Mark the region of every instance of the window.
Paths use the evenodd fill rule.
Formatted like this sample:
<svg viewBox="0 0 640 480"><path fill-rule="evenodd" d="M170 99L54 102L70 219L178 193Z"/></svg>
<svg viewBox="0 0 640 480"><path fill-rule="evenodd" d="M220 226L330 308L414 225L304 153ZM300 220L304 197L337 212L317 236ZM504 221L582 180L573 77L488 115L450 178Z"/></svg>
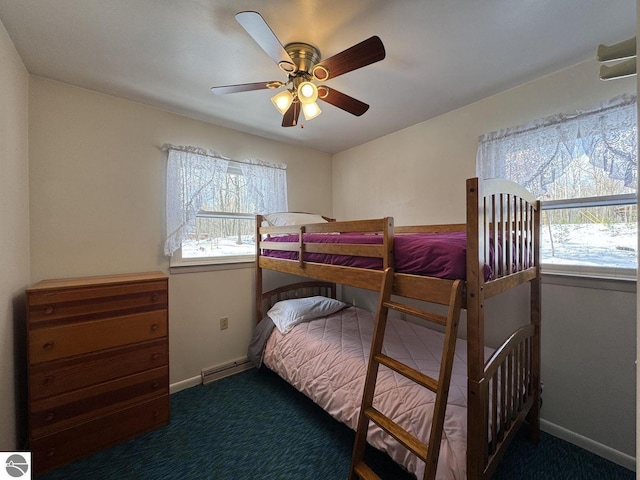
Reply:
<svg viewBox="0 0 640 480"><path fill-rule="evenodd" d="M573 115L559 115L539 120L528 125L491 133L480 137L477 166L479 175L484 178L499 177L517 181L542 201L541 256L543 271L596 276L635 277L637 265L637 146L636 96L623 95L593 109L577 112Z"/></svg>
<svg viewBox="0 0 640 480"><path fill-rule="evenodd" d="M165 244L165 254L171 256L171 266L249 262L255 260L255 214L287 210L286 166L271 164L254 159L241 162L232 160L214 152L194 147L180 147L165 145L162 149L168 152L167 165L167 236Z"/></svg>

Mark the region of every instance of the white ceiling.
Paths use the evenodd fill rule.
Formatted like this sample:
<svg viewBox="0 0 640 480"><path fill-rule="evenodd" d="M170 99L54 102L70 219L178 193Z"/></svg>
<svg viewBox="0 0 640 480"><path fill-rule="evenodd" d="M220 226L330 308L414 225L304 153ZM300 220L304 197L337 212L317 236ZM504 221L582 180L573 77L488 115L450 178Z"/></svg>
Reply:
<svg viewBox="0 0 640 480"><path fill-rule="evenodd" d="M635 0L215 0L0 0L0 18L30 73L117 96L264 137L332 153L338 152L428 119L544 75L593 57L598 43L610 44L635 36L636 27ZM283 44L300 41L316 45L325 59L375 34L381 37L386 49L386 59L328 81L327 85L371 105L363 117L357 117L322 102L323 114L300 127L281 128L281 117L269 101L274 92L264 90L217 96L210 93L210 86L286 79L285 75L235 20L234 15L243 10L259 11Z"/></svg>

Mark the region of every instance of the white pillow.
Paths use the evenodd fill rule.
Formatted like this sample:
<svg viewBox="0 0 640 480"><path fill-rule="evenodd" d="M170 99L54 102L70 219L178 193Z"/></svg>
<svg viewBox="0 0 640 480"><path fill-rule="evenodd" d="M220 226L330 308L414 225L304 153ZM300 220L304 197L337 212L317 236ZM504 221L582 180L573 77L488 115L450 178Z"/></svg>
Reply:
<svg viewBox="0 0 640 480"><path fill-rule="evenodd" d="M293 327L299 323L334 313L349 305L340 301L322 296L316 296L304 298L285 300L278 302L266 313L272 320L278 330L283 334L288 333Z"/></svg>
<svg viewBox="0 0 640 480"><path fill-rule="evenodd" d="M268 221L271 226L278 226L301 225L316 223L324 223L328 222L321 215L305 213L279 212L281 213L273 213L264 215L264 219Z"/></svg>

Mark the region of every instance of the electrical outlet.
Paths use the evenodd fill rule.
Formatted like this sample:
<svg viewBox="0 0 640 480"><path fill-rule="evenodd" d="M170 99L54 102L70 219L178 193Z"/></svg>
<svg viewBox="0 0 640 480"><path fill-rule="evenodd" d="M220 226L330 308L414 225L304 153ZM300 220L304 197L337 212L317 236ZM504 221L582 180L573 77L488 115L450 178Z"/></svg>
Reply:
<svg viewBox="0 0 640 480"><path fill-rule="evenodd" d="M223 330L228 328L229 324L228 325L229 320L228 317L223 317L221 318L220 319L220 330Z"/></svg>

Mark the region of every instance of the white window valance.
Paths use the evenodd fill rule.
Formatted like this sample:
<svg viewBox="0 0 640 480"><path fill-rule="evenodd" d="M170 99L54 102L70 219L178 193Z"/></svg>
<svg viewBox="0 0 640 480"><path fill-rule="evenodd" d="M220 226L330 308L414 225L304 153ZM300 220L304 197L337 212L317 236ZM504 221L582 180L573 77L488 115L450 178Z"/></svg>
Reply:
<svg viewBox="0 0 640 480"><path fill-rule="evenodd" d="M273 164L256 159L250 159L246 161L235 161L214 151L192 146L178 146L166 144L161 148L167 155L166 234L164 250L166 255L171 255L180 247L195 224L196 215L204 208L220 212L233 212L237 205L230 205L220 193L221 188L225 183L229 174L233 172L243 174L247 187L242 190L242 199L238 203L244 211L235 213L264 213L287 210L286 164Z"/></svg>
<svg viewBox="0 0 640 480"><path fill-rule="evenodd" d="M575 158L585 155L593 165L606 171L609 177L623 181L626 187L637 189L637 148L636 95L625 94L589 110L578 111L573 115L560 114L534 121L530 124L489 133L480 137L477 159L477 173L482 178L506 178L517 182L538 197L546 193L546 187L560 177Z"/></svg>

